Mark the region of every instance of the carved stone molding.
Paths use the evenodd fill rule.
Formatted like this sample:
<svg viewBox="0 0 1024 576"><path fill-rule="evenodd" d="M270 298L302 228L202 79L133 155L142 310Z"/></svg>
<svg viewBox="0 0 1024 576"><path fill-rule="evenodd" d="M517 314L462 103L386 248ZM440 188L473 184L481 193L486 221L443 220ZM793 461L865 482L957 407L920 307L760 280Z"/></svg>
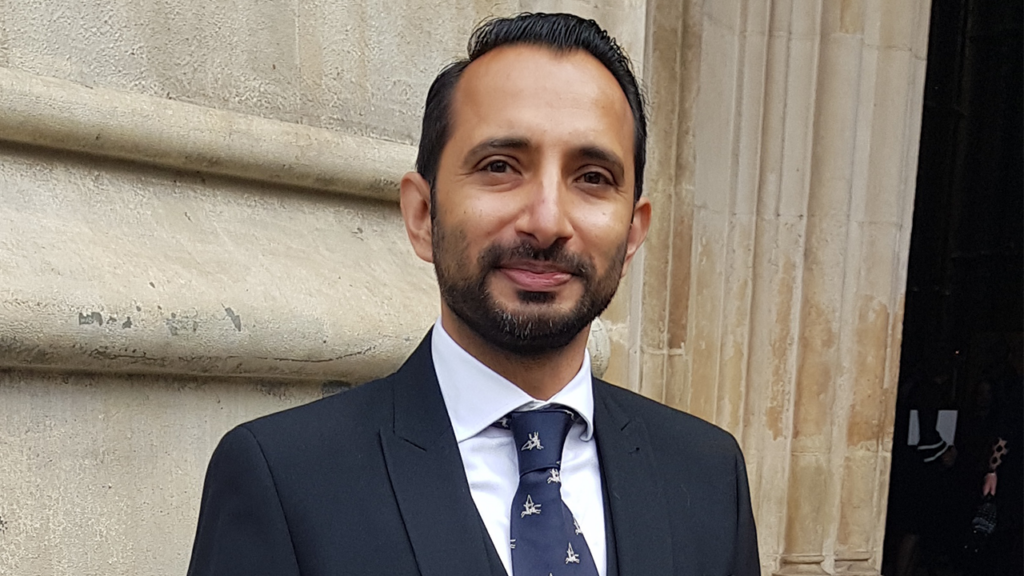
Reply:
<svg viewBox="0 0 1024 576"><path fill-rule="evenodd" d="M414 146L294 124L133 93L84 86L69 81L43 77L0 66L0 140L97 155L177 169L209 173L360 196L380 200L397 201L398 183L403 173L413 168L417 151Z"/></svg>
<svg viewBox="0 0 1024 576"><path fill-rule="evenodd" d="M645 260L640 390L651 396L719 424L737 436L746 454L764 574L879 574L896 382L923 91L930 1L725 0L718 2L650 0L647 64L653 109L649 192L656 211Z"/></svg>

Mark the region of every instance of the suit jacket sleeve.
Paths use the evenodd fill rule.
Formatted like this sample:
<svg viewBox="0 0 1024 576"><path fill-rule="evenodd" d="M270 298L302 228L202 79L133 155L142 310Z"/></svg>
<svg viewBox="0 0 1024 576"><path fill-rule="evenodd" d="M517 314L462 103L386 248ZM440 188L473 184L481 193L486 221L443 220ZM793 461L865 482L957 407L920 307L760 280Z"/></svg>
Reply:
<svg viewBox="0 0 1024 576"><path fill-rule="evenodd" d="M738 576L759 576L761 572L756 531L751 505L748 482L748 478L742 453L737 446L736 457L737 523L735 566L734 574Z"/></svg>
<svg viewBox="0 0 1024 576"><path fill-rule="evenodd" d="M288 527L272 474L260 445L251 432L243 426L230 431L221 441L211 458L204 485L197 531L188 576L272 575L277 576L299 575L299 571Z"/></svg>

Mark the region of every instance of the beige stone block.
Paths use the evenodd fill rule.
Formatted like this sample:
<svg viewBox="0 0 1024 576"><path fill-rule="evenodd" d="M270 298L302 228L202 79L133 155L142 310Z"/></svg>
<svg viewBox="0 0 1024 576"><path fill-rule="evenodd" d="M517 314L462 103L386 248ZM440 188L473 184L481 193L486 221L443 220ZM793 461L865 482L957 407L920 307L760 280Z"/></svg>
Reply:
<svg viewBox="0 0 1024 576"><path fill-rule="evenodd" d="M858 266L858 290L885 303L886 307L893 305L890 301L895 293L904 291L904 287L898 282L900 263L897 259L898 254L893 250L893 246L897 246L900 238L900 229L897 225L888 223L861 223L855 222L850 224L851 232L851 245L856 247L862 262L870 261L870 265L864 264Z"/></svg>
<svg viewBox="0 0 1024 576"><path fill-rule="evenodd" d="M749 441L743 445L751 491L752 504L758 529L758 539L762 556L762 564L774 568L778 565L778 558L783 550L786 539L786 525L790 500L788 488L791 458L788 443L783 440L775 441L761 437L765 441L755 446Z"/></svg>
<svg viewBox="0 0 1024 576"><path fill-rule="evenodd" d="M907 159L903 172L903 180L900 188L903 203L898 214L898 220L902 230L906 231L906 238L901 241L901 249L897 252L901 255L907 254L909 250L902 250L904 242L909 248L910 234L916 189L916 183L920 142L919 137L905 142ZM924 117L922 113L927 64L924 60L915 58L910 65L910 79L911 87L908 92L908 124L906 132L908 136L921 133L921 125Z"/></svg>
<svg viewBox="0 0 1024 576"><path fill-rule="evenodd" d="M809 171L812 140L809 136L813 125L814 104L813 99L818 43L816 39L795 37L787 41L788 52L785 67L785 91L778 95L783 101L772 105L781 106L786 112L781 128L780 141L777 145L782 148L779 172L780 200L777 212L782 215L802 215L807 213Z"/></svg>
<svg viewBox="0 0 1024 576"><path fill-rule="evenodd" d="M828 449L827 439L830 422L830 413L837 371L840 330L840 311L843 280L842 269L837 263L843 262L846 239L846 225L834 218L809 218L807 225L807 238L803 276L800 330L798 345L800 350L795 385L794 429L794 448L800 450L823 451Z"/></svg>
<svg viewBox="0 0 1024 576"><path fill-rule="evenodd" d="M877 513L874 519L874 532L877 538L876 543L883 541L885 532L887 512L887 505L889 493L889 481L891 470L891 451L886 451L879 454L877 471L878 477L878 488L876 492L876 507ZM872 564L876 571L880 569L882 559L876 544L874 552Z"/></svg>
<svg viewBox="0 0 1024 576"><path fill-rule="evenodd" d="M650 350L645 349L640 352L641 376L639 393L647 397L660 402L664 402L666 398L666 363L667 355L664 351Z"/></svg>
<svg viewBox="0 0 1024 576"><path fill-rule="evenodd" d="M9 69L0 69L0 139L52 149L115 158L190 172L207 173L386 200L397 201L399 179L414 166L416 147L381 140L356 136L127 92L87 86Z"/></svg>
<svg viewBox="0 0 1024 576"><path fill-rule="evenodd" d="M836 520L827 505L830 475L828 459L826 453L804 452L794 452L791 458L788 493L789 494L786 526L785 555L791 561L799 561L800 557L816 557L822 554L826 530Z"/></svg>
<svg viewBox="0 0 1024 576"><path fill-rule="evenodd" d="M697 98L694 114L695 146L697 151L693 201L696 207L723 214L729 210L735 158L734 123L738 120L734 112L737 102L736 96L738 44L735 32L718 26L709 26L703 29L701 55L701 90Z"/></svg>
<svg viewBox="0 0 1024 576"><path fill-rule="evenodd" d="M763 119L757 135L758 159L757 168L757 212L760 217L771 220L781 213L780 202L784 148L780 142L783 137L787 115L786 96L786 84L788 53L788 38L774 33L766 38L765 52L764 94L758 96L763 99L762 110ZM779 3L773 3L773 15ZM802 205L798 212L803 213Z"/></svg>
<svg viewBox="0 0 1024 576"><path fill-rule="evenodd" d="M627 274L621 279L615 295L604 312L601 315L605 322L612 324L626 324L629 320L631 289L631 283L628 269L624 271Z"/></svg>
<svg viewBox="0 0 1024 576"><path fill-rule="evenodd" d="M901 222L903 195L896 192L906 181L908 168L916 168L916 160L912 165L905 143L912 138L917 139L919 133L911 133L910 129L918 125L918 119L912 118L906 103L912 97L910 92L923 90L923 85L915 86L914 61L909 51L885 49L878 51L874 64L875 86L873 111L870 117L871 142L867 167L867 179L864 199L853 204L853 219L877 222Z"/></svg>
<svg viewBox="0 0 1024 576"><path fill-rule="evenodd" d="M648 134L652 143L656 140L660 145L665 143L664 136L671 135L671 142L675 141L675 129L674 122L654 123L653 119L660 116L673 119L678 103L681 48L681 39L684 20L685 3L674 0L650 0L647 4L647 18L645 34L645 65L643 71L643 77L650 103L650 115L651 123ZM662 136L655 136L656 132Z"/></svg>
<svg viewBox="0 0 1024 576"><path fill-rule="evenodd" d="M834 328L829 327L828 312L813 303L804 308L804 321L808 327L803 330L800 340L801 351L794 388L793 429L794 449L806 451L827 451L829 443L828 433L831 422L830 406L834 389L835 368L833 354L835 350Z"/></svg>
<svg viewBox="0 0 1024 576"><path fill-rule="evenodd" d="M674 224L678 220L675 211L678 186L675 177L676 173L678 132L676 126L680 92L680 79L677 75L681 58L679 41L683 25L683 4L678 2L652 2L649 13L646 65L644 75L650 106L648 153L645 183L645 193L652 203L652 222L644 250L641 286L641 315L638 332L640 344L647 349L664 349L666 332L670 321L668 305L670 274L683 268L672 264Z"/></svg>
<svg viewBox="0 0 1024 576"><path fill-rule="evenodd" d="M692 281L690 327L687 343L687 353L691 363L691 373L690 411L707 419L714 419L716 402L722 333L724 271L726 260L726 250L723 244L727 231L727 216L698 208L695 212L694 246L693 250L695 267ZM676 346L674 339L670 344Z"/></svg>
<svg viewBox="0 0 1024 576"><path fill-rule="evenodd" d="M690 327L690 295L692 287L692 278L695 272L693 251L694 233L693 229L694 211L690 206L682 207L677 204L671 240L671 266L667 280L667 321L664 339L666 348L671 350L680 347L688 341Z"/></svg>
<svg viewBox="0 0 1024 576"><path fill-rule="evenodd" d="M901 289L898 300L891 315L890 336L888 343L886 372L883 384L881 409L882 419L879 443L883 452L891 452L891 446L893 438L896 409L897 392L902 338L902 333L905 299L905 293ZM889 478L885 474L882 478Z"/></svg>
<svg viewBox="0 0 1024 576"><path fill-rule="evenodd" d="M761 143L761 132L767 121L764 117L765 91L767 87L766 68L762 66L743 66L744 62L764 62L768 55L768 37L765 31L747 32L739 38L738 87L735 139L733 147L736 151L734 174L730 179L730 185L734 187L731 210L733 214L752 215L757 212L760 192L758 188L762 158ZM763 3L748 3L747 8L755 14L748 14L748 21L766 18ZM761 21L755 28L766 26L766 22Z"/></svg>
<svg viewBox="0 0 1024 576"><path fill-rule="evenodd" d="M878 509L879 500L875 497L880 484L878 473L878 460L876 451L856 449L848 452L842 466L842 496L840 516L836 536L836 562L844 561L852 564L865 563L871 560L881 539L875 529L875 518L885 512Z"/></svg>
<svg viewBox="0 0 1024 576"><path fill-rule="evenodd" d="M751 411L747 417L744 431L745 443L756 443L754 436L760 431L773 442L789 437L791 426L792 388L795 366L799 303L798 288L800 277L799 260L793 255L802 252L802 222L759 219L756 230L753 264L753 279L750 311L749 350L750 357L746 383Z"/></svg>
<svg viewBox="0 0 1024 576"><path fill-rule="evenodd" d="M851 160L855 152L859 97L861 41L857 36L837 34L823 38L820 48L814 117L814 137L810 168L811 172L810 185L813 205L817 213L834 213L845 219L855 166Z"/></svg>
<svg viewBox="0 0 1024 576"><path fill-rule="evenodd" d="M790 27L788 31L791 36L795 39L817 39L821 32L821 6L824 0L792 0L792 7L790 15Z"/></svg>
<svg viewBox="0 0 1024 576"><path fill-rule="evenodd" d="M30 576L48 574L99 574L117 576L185 574L195 530L202 483L209 457L222 434L242 421L317 399L324 394L320 382L294 382L69 374L4 371L0 372L0 404L6 408L0 422L0 451L4 464L0 469L0 516L3 520L3 545L0 549L0 573Z"/></svg>
<svg viewBox="0 0 1024 576"><path fill-rule="evenodd" d="M728 232L728 246L723 294L721 347L718 372L718 403L715 422L738 435L742 429L748 358L748 349L754 244L754 217L732 216Z"/></svg>
<svg viewBox="0 0 1024 576"><path fill-rule="evenodd" d="M661 209L656 204L652 210L652 223L645 246L642 288L642 312L643 318L640 341L645 348L664 349L666 332L669 322L668 313L669 274L680 267L672 266L671 242L672 238L672 223L671 202L661 202Z"/></svg>
<svg viewBox="0 0 1024 576"><path fill-rule="evenodd" d="M378 3L302 0L296 34L300 38L321 39L302 43L302 78L307 89L302 92L304 119L310 122L319 121L322 126L358 134L379 136L402 142L418 141L422 107L429 84L444 65L466 56L465 47L472 27L489 16L505 16L521 11L517 2L424 3L420 2Z"/></svg>
<svg viewBox="0 0 1024 576"><path fill-rule="evenodd" d="M868 37L869 44L905 51L909 51L916 38L915 30L920 13L917 0L894 2L882 0L871 0L871 8L877 18L877 39ZM927 22L923 25L927 28Z"/></svg>
<svg viewBox="0 0 1024 576"><path fill-rule="evenodd" d="M4 278L0 293L0 336L6 343L0 364L136 372L166 372L344 379L356 383L386 374L401 362L437 316L438 301L432 268L413 255L396 205L337 195L311 193L277 186L144 167L4 145L1 150L0 268L19 272Z"/></svg>
<svg viewBox="0 0 1024 576"><path fill-rule="evenodd" d="M623 386L629 386L629 367L630 363L629 350L631 344L630 335L630 317L633 306L633 300L635 296L632 284L633 274L627 274L620 283L618 290L609 306L595 325L600 324L604 339L609 343L601 358L604 368L600 376ZM591 340L596 336L592 327Z"/></svg>
<svg viewBox="0 0 1024 576"><path fill-rule="evenodd" d="M744 0L724 0L705 4L703 13L705 20L703 30L706 35L712 29L720 29L730 35L738 35L742 29L742 15L748 4L757 4Z"/></svg>
<svg viewBox="0 0 1024 576"><path fill-rule="evenodd" d="M629 368L630 355L628 342L618 338L613 333L609 341L610 346L609 357L607 368L602 378L607 381L628 388L630 383Z"/></svg>
<svg viewBox="0 0 1024 576"><path fill-rule="evenodd" d="M825 0L822 4L822 32L823 38L835 34L862 36L864 32L864 20L867 0Z"/></svg>
<svg viewBox="0 0 1024 576"><path fill-rule="evenodd" d="M924 62L927 56L931 10L931 0L915 0L914 2L917 12L914 23L914 28L912 32L912 52L917 60ZM920 104L912 104L912 108L916 110L920 108ZM917 155L915 152L914 156L916 159Z"/></svg>
<svg viewBox="0 0 1024 576"><path fill-rule="evenodd" d="M745 2L742 7L743 27L743 31L746 36L763 36L768 34L771 15L770 11L774 3L764 2Z"/></svg>
<svg viewBox="0 0 1024 576"><path fill-rule="evenodd" d="M885 303L864 295L859 295L856 300L856 320L854 341L849 344L853 349L853 362L849 382L852 392L852 399L847 427L846 442L851 449L876 451L882 432L881 425L884 420L883 407L885 369L887 364L888 340L890 329L889 311Z"/></svg>
<svg viewBox="0 0 1024 576"><path fill-rule="evenodd" d="M791 30L791 20L794 7L794 0L782 0L770 3L769 24L769 30L771 35L784 40L788 36Z"/></svg>
<svg viewBox="0 0 1024 576"><path fill-rule="evenodd" d="M690 413L709 421L714 421L714 415L704 412L700 408L693 405L693 396L695 387L693 378L690 372L692 362L684 350L671 350L666 357L665 394L663 402L670 406ZM714 387L713 383L700 382L695 385L705 391L709 387Z"/></svg>
<svg viewBox="0 0 1024 576"><path fill-rule="evenodd" d="M9 67L9 50L8 27L4 20L0 19L0 67ZM0 9L4 9L6 6L7 0L3 0L0 4ZM6 14L6 9L2 11Z"/></svg>
<svg viewBox="0 0 1024 576"><path fill-rule="evenodd" d="M233 3L209 3L187 0L167 2L65 2L59 3L3 2L4 22L9 66L37 74L61 78L88 85L132 91L290 121L298 119L298 60L295 48L295 6L294 2L241 0Z"/></svg>

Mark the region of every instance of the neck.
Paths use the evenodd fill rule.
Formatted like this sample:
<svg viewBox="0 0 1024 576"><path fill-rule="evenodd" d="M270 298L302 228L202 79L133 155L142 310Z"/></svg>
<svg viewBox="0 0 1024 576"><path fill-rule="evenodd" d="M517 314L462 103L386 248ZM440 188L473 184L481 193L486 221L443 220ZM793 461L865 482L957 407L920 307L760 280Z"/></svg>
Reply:
<svg viewBox="0 0 1024 576"><path fill-rule="evenodd" d="M548 400L568 384L571 379L578 373L583 363L589 331L589 326L581 332L565 347L540 356L525 356L517 355L496 347L484 340L460 320L447 307L443 306L441 318L442 325L450 337L468 353L489 368L512 383L537 400Z"/></svg>

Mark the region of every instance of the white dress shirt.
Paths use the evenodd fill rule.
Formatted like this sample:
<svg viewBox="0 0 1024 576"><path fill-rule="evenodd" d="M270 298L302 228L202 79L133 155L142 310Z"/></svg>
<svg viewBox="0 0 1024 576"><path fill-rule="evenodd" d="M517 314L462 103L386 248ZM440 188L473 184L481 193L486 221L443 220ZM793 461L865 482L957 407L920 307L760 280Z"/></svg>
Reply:
<svg viewBox="0 0 1024 576"><path fill-rule="evenodd" d="M572 409L583 418L572 425L563 449L561 472L562 497L581 527L600 576L606 576L607 570L604 505L596 444L593 437L593 393L590 357L586 352L580 371L549 401L538 401L470 355L449 336L438 319L432 332L431 351L440 388L459 448L472 497L507 573L512 574L510 542L510 520L511 506L519 481L517 453L511 431L491 425L514 410L532 410L551 404L559 404Z"/></svg>

